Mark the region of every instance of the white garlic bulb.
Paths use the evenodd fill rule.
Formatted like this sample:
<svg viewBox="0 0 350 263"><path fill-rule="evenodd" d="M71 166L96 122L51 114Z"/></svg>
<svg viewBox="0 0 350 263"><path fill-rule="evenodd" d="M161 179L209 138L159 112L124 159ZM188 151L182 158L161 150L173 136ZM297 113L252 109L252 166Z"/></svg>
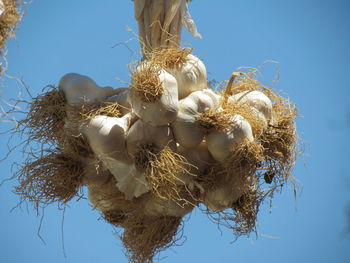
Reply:
<svg viewBox="0 0 350 263"><path fill-rule="evenodd" d="M131 111L132 106L131 105L129 102L128 98L130 89L126 88L127 89L123 89L117 94L113 95L108 98L107 99L108 102L114 102L120 105L120 111L122 115L123 116Z"/></svg>
<svg viewBox="0 0 350 263"><path fill-rule="evenodd" d="M212 90L207 89L198 91L192 93L184 99L180 100L179 105L179 112L177 117L175 121L171 123L171 127L177 142L182 146L187 148L191 148L196 146L200 144L203 140L205 132L199 125L197 121L197 118L199 114L211 109L217 109L220 103L218 98Z"/></svg>
<svg viewBox="0 0 350 263"><path fill-rule="evenodd" d="M115 92L113 88L109 87L100 87L90 78L86 76L75 73L68 73L61 78L59 83L59 87L64 93L68 104L72 105L76 105L89 104L102 101Z"/></svg>
<svg viewBox="0 0 350 263"><path fill-rule="evenodd" d="M272 115L273 108L271 100L262 92L260 91L255 90L251 91L244 91L229 97L227 102L234 102L243 103L248 105L255 111L253 111L262 122L264 125L265 130L266 128L268 123L270 122Z"/></svg>
<svg viewBox="0 0 350 263"><path fill-rule="evenodd" d="M129 154L133 157L140 151L140 147L146 145L150 145L154 146L158 150L160 150L167 146L169 146L174 152L176 149L176 144L172 133L169 126L153 126L144 122L141 120L137 120L130 128L127 135L127 150Z"/></svg>
<svg viewBox="0 0 350 263"><path fill-rule="evenodd" d="M234 115L231 119L233 123L230 129L222 131L213 131L208 134L206 138L208 149L211 154L216 161L222 162L226 159L235 148L235 146L244 140L253 141L253 134L251 126L244 118L239 115Z"/></svg>
<svg viewBox="0 0 350 263"><path fill-rule="evenodd" d="M132 81L131 88L129 94L129 101L132 106L133 110L137 116L145 122L150 124L154 126L158 126L165 125L172 122L176 117L178 113L178 96L177 83L175 78L164 70L160 69L158 71L158 75L163 91L159 98L155 101L144 101L142 97L139 93L137 89L133 88L132 89L133 85L140 85L136 84L134 78ZM136 74L138 74L144 70L147 70L147 67L150 67L148 63L144 63L136 68Z"/></svg>
<svg viewBox="0 0 350 263"><path fill-rule="evenodd" d="M183 99L191 93L197 91L207 88L207 75L206 68L203 62L197 57L191 54L187 55L187 61L182 67L174 69L167 70L176 78L178 85L178 91L179 99Z"/></svg>

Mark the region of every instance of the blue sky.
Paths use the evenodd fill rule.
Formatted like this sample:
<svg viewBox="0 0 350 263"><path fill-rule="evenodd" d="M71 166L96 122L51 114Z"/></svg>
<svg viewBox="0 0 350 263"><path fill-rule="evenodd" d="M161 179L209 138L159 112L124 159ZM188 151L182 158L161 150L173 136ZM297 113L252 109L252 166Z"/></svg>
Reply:
<svg viewBox="0 0 350 263"><path fill-rule="evenodd" d="M279 61L280 79L275 89L284 91L298 107L301 117L297 120L298 131L305 143L305 156L298 160L294 173L302 189L295 201L292 189L287 189L280 195L276 195L271 214L268 204L260 210L258 227L259 237L241 238L231 245L233 238L229 230L220 229L196 209L185 224L186 241L183 246L172 248L160 254L163 263L180 262L292 262L336 262L343 263L350 262L350 232L346 233L347 227L346 209L350 204L350 175L348 165L350 150L350 93L349 89L350 55L350 1L346 0L264 0L217 0L194 0L189 6L203 39L194 39L185 31L182 39L194 48L194 53L205 61L210 78L219 81L229 78L232 71L241 66L256 67L268 60ZM129 82L128 64L137 59L139 47L132 32L125 29L127 25L137 34L137 27L133 17L133 3L128 0L106 0L102 1L84 0L33 0L17 32L17 38L8 42L9 73L23 79L34 96L47 84L57 84L61 76L69 72L76 72L90 76L101 86L109 85L115 87L126 86L117 79ZM111 226L104 222L85 200L71 202L66 210L62 227L62 212L55 205L46 209L40 232L47 245L37 236L40 220L30 206L9 212L18 202L18 198L11 192L15 182L9 182L0 187L0 263L93 262L127 262L122 252L122 247ZM2 179L11 175L11 163L21 161L22 155L17 151L0 165ZM1 95L4 100L16 96L20 88L14 80L7 80ZM276 65L269 63L262 68L262 79L265 84L270 84L276 72ZM1 134L1 156L5 154L7 137ZM62 232L66 254L65 259L62 247ZM3 123L2 130L9 126Z"/></svg>

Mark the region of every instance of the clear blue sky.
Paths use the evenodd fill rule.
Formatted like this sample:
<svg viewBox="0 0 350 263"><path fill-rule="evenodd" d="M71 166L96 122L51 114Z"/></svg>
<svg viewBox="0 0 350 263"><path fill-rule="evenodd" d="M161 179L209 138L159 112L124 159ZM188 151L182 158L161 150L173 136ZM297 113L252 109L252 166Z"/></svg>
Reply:
<svg viewBox="0 0 350 263"><path fill-rule="evenodd" d="M285 189L282 195L276 195L272 212L266 204L260 211L258 225L259 239L243 237L231 245L232 234L223 227L222 232L196 209L184 226L187 239L183 246L170 249L160 255L163 263L180 262L264 262L275 263L315 262L319 263L334 262L345 263L350 261L350 233L346 234L347 226L346 210L350 203L349 143L350 131L350 30L350 0L243 0L194 0L189 6L203 39L194 39L184 32L184 41L190 43L194 49L194 53L204 60L211 78L219 81L227 79L233 70L241 66L258 66L267 60L280 61L280 80L274 88L285 91L292 101L296 103L303 118L298 119L298 130L306 143L306 157L299 158L294 174L300 181L303 190L295 202L291 189ZM10 74L21 77L36 96L46 84L57 84L60 77L69 71L89 75L100 85L123 86L116 78L129 81L128 63L138 58L122 45L112 48L117 43L127 41L135 36L124 28L128 26L137 32L137 27L133 17L133 3L129 0L33 0L17 32L17 39L9 42L8 59L10 63ZM37 235L40 219L30 207L10 211L19 200L11 191L14 181L0 187L0 263L55 263L126 262L120 241L114 236L112 227L104 222L85 200L70 203L65 214L63 229L67 258L62 254L62 213L55 205L46 210L41 229L41 235L46 242L45 246ZM1 178L10 176L10 164L15 161L20 162L22 157L18 152L0 164ZM19 87L13 80L5 82L10 88L2 89L2 98L16 97ZM271 82L276 67L268 64L263 70L263 80L266 85ZM0 154L5 155L7 136L1 135ZM128 43L130 50L138 51L139 47L135 39ZM9 126L1 123L2 129Z"/></svg>

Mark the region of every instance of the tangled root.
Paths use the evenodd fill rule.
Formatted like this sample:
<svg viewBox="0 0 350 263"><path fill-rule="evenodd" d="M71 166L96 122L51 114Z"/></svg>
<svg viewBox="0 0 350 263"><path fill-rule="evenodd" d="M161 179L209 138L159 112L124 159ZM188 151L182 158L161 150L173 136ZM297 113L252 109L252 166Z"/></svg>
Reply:
<svg viewBox="0 0 350 263"><path fill-rule="evenodd" d="M244 235L248 235L252 232L256 232L256 227L257 217L259 210L261 204L263 200L262 192L255 190L252 187L247 191L233 204L232 209L234 212L234 216L231 220L235 222L235 223L232 227L236 237Z"/></svg>
<svg viewBox="0 0 350 263"><path fill-rule="evenodd" d="M201 128L206 133L208 133L215 130L218 131L224 131L230 129L230 128L234 123L232 120L232 116L233 116L230 112L226 111L219 111L211 109L206 111L202 113L197 116L196 120Z"/></svg>
<svg viewBox="0 0 350 263"><path fill-rule="evenodd" d="M8 38L13 37L15 29L22 16L21 15L18 9L18 4L16 0L3 0L4 8L4 12L0 17L0 55L4 55L2 53L2 49L5 48L5 43Z"/></svg>
<svg viewBox="0 0 350 263"><path fill-rule="evenodd" d="M233 73L223 93L224 97L224 102L231 111L236 112L245 118L252 126L256 138L264 148L264 166L266 170L266 178L269 183L277 173L277 178L292 179L291 170L295 163L296 156L298 152L297 145L299 139L296 132L296 126L295 119L297 116L297 110L296 106L270 88L259 83L254 77L254 72L244 73L240 72ZM257 116L245 108L241 104L235 103L227 103L228 96L245 91L251 91L258 90L264 93L273 102L273 111L271 120L266 130L262 132L260 128L261 124L257 118Z"/></svg>
<svg viewBox="0 0 350 263"><path fill-rule="evenodd" d="M269 89L263 86L262 86L260 82L254 78L254 72L250 72L246 73L242 72L233 72L223 92L224 98L227 99L227 97L241 92L248 91L259 90L261 89L266 90L264 89L269 90Z"/></svg>
<svg viewBox="0 0 350 263"><path fill-rule="evenodd" d="M19 128L21 133L25 133L28 137L30 141L37 140L43 143L54 141L56 141L59 135L58 135L63 128L65 123L66 113L66 100L64 95L62 91L57 88L50 85L44 88L44 90L49 90L33 99L33 102L28 103L30 107L26 117L22 120L19 121Z"/></svg>
<svg viewBox="0 0 350 263"><path fill-rule="evenodd" d="M190 204L195 205L191 200L195 199L189 190L187 190L193 198L184 200L181 188L185 186L185 182L180 179L178 175L181 174L196 176L192 174L185 168L191 166L184 157L174 152L167 146L163 149L159 151L152 145L148 144L140 146L140 149L138 153L135 157L135 164L138 170L145 171L145 175L151 192L160 199L171 200L175 202L182 207L185 205Z"/></svg>
<svg viewBox="0 0 350 263"><path fill-rule="evenodd" d="M207 214L212 220L233 230L235 238L237 238L242 235L249 235L255 228L259 206L264 199L260 196L259 188L260 186L260 169L262 169L264 155L263 154L263 147L255 141L252 142L246 141L238 145L235 150L226 161L213 167L204 178L202 185L205 191L218 188L223 184L231 185L232 189L230 194L239 198L226 208L231 207L231 213L229 210L219 211L206 210Z"/></svg>
<svg viewBox="0 0 350 263"><path fill-rule="evenodd" d="M121 239L126 249L126 254L128 257L130 262L139 263L151 263L154 256L160 252L176 244L181 238L181 217L172 217L168 216L160 217L150 217L140 214L136 214L128 217L122 224L124 228L124 233L122 234Z"/></svg>
<svg viewBox="0 0 350 263"><path fill-rule="evenodd" d="M144 65L140 64L141 70L135 70L132 74L132 80L131 91L135 92L140 97L142 101L147 102L154 102L158 101L164 92L164 89L159 77L160 73L160 68L153 64L149 63Z"/></svg>
<svg viewBox="0 0 350 263"><path fill-rule="evenodd" d="M275 192L280 191L287 181L292 180L291 170L294 165L297 152L297 145L298 139L296 134L295 119L297 115L296 107L271 89L260 84L254 77L254 73L234 73L223 92L222 112L213 112L209 111L201 115L199 121L202 127L208 130L213 129L226 129L230 125L228 116L235 114L240 115L250 123L254 133L255 141L241 143L225 162L212 167L204 177L202 185L204 189L215 189L223 183L231 184L233 188L240 187L241 197L233 203L229 209L219 212L207 210L209 217L219 224L224 225L233 230L236 238L242 235L248 235L252 232L256 232L256 221L260 205L268 197L272 199ZM236 102L228 102L228 97L237 93L252 90L259 90L269 97L273 104L273 114L270 122L266 128L256 114L249 106ZM235 182L229 180L233 177L237 178Z"/></svg>
<svg viewBox="0 0 350 263"><path fill-rule="evenodd" d="M79 109L78 109L82 120L87 121L88 121L97 116L100 115L111 117L115 117L117 118L121 117L120 106L118 103L112 102L99 102L101 103L97 103L90 105L84 105Z"/></svg>
<svg viewBox="0 0 350 263"><path fill-rule="evenodd" d="M245 191L238 200L233 203L231 208L221 212L217 212L207 211L209 218L213 221L232 230L236 241L242 235L250 236L251 232L256 233L256 229L257 217L260 207L266 197L265 193L254 188L254 186L250 185L245 188Z"/></svg>
<svg viewBox="0 0 350 263"><path fill-rule="evenodd" d="M22 201L27 200L35 204L37 209L41 206L46 206L55 202L66 203L72 199L73 197L78 195L79 188L83 177L83 168L80 162L74 159L69 155L58 152L47 152L44 156L37 158L33 155L32 157L34 161L28 160L18 172L19 186L15 186L15 193L21 196Z"/></svg>
<svg viewBox="0 0 350 263"><path fill-rule="evenodd" d="M261 135L264 129L265 124L260 120L258 115L256 111L248 105L238 102L223 102L221 110L210 109L198 115L196 119L199 125L206 134L212 131L224 131L230 130L235 123L231 118L235 115L240 115L251 125L252 129L254 135Z"/></svg>
<svg viewBox="0 0 350 263"><path fill-rule="evenodd" d="M224 173L225 177L230 177L234 176L247 177L253 176L257 169L262 165L261 163L263 159L263 149L259 143L255 141L249 141L247 140L236 146L236 149L222 165L222 170Z"/></svg>
<svg viewBox="0 0 350 263"><path fill-rule="evenodd" d="M265 160L268 167L268 172L267 177L272 178L276 175L282 176L283 178L287 179L291 178L291 171L295 163L296 156L298 151L297 146L298 138L296 132L296 128L295 119L297 115L297 110L295 106L289 102L281 98L280 100L273 105L273 123L269 125L267 131L259 138L264 149ZM268 178L267 181L271 181Z"/></svg>
<svg viewBox="0 0 350 263"><path fill-rule="evenodd" d="M251 142L247 140L236 146L236 148L224 162L216 164L212 168L208 170L206 175L203 178L203 186L207 189L211 189L217 187L222 182L226 182L231 180L231 178L241 178L240 181L243 182L248 182L247 179L254 177L257 170L262 165L263 155L263 148L260 144L255 141ZM245 188L245 185L242 186Z"/></svg>
<svg viewBox="0 0 350 263"><path fill-rule="evenodd" d="M160 68L167 69L178 69L180 68L186 64L188 60L187 56L192 53L192 49L184 48L179 49L177 48L167 48L163 49L158 49L154 50L149 54L147 54L147 57L149 57L149 61L155 65L159 66Z"/></svg>
<svg viewBox="0 0 350 263"><path fill-rule="evenodd" d="M81 133L77 133L76 130L70 127L65 127L65 129L61 130L57 139L56 144L59 149L65 154L70 156L75 159L83 161L84 159L89 158L94 158L94 154L87 140Z"/></svg>
<svg viewBox="0 0 350 263"><path fill-rule="evenodd" d="M232 103L227 103L222 106L224 110L228 114L232 116L237 114L238 115L242 116L251 126L253 133L254 137L259 137L263 132L266 124L260 119L259 120L258 112L248 105L240 102L230 102Z"/></svg>

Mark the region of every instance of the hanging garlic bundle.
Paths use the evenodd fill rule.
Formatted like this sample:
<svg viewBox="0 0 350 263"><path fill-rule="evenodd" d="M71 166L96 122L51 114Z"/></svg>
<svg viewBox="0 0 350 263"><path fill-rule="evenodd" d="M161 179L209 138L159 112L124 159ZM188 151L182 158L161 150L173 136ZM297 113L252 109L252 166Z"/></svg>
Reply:
<svg viewBox="0 0 350 263"><path fill-rule="evenodd" d="M296 151L295 106L255 80L254 73L234 73L222 91L213 90L208 84L206 68L203 62L192 54L192 49L179 48L182 25L186 26L193 35L200 36L189 14L186 0L134 0L136 18L138 22L143 58L132 72L129 88L100 87L89 77L73 73L63 76L58 85L34 101L26 119L21 122L30 139L52 143L56 146L57 152L50 152L38 160L28 161L19 173L20 183L16 190L21 196L35 202L36 207L56 201L67 202L78 194L80 186L87 186L91 203L109 223L124 228L121 238L132 262L150 262L156 253L174 243L175 238L183 217L197 206L206 208L206 213L220 224L229 225L237 235L248 234L255 229L256 215L263 200L291 177L291 170L294 164Z"/></svg>

